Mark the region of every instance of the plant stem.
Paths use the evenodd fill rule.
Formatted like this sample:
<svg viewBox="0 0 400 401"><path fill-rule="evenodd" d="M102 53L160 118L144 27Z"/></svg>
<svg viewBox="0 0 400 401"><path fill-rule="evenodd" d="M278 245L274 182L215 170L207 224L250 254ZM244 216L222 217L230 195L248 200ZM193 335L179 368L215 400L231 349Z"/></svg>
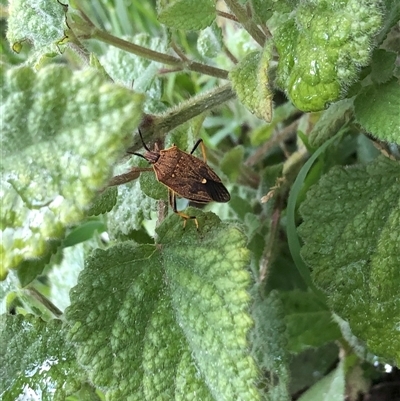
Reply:
<svg viewBox="0 0 400 401"><path fill-rule="evenodd" d="M225 0L226 5L227 5L236 17L237 19L249 33L258 44L262 47L264 47L266 37L263 33L248 15L245 8L241 6L237 0Z"/></svg>
<svg viewBox="0 0 400 401"><path fill-rule="evenodd" d="M235 94L232 89L230 84L225 85L193 97L182 103L175 109L155 118L155 123L158 132L162 133L167 132L196 116L221 104L235 97Z"/></svg>
<svg viewBox="0 0 400 401"><path fill-rule="evenodd" d="M46 297L42 294L34 287L33 286L29 286L26 290L29 294L47 308L54 316L58 317L62 316L63 312L59 309Z"/></svg>
<svg viewBox="0 0 400 401"><path fill-rule="evenodd" d="M91 37L99 40L121 49L129 52L141 57L169 65L178 66L182 68L223 79L228 79L228 71L200 63L188 60L188 61L181 60L180 58L152 50L121 39L101 30L96 27L91 31Z"/></svg>
<svg viewBox="0 0 400 401"><path fill-rule="evenodd" d="M149 115L145 116L140 127L145 142L150 142L162 137L171 130L197 116L206 111L210 110L235 97L235 94L232 89L230 84L226 84L210 91L205 92L191 98L181 103L170 111L160 115ZM127 149L128 154L134 152L142 147L141 141L137 141L133 146Z"/></svg>

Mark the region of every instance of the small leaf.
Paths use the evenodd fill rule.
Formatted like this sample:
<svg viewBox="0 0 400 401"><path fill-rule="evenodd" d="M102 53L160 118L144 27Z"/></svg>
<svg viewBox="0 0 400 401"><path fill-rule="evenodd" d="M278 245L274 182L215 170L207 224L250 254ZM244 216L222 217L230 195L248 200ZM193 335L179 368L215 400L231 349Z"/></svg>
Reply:
<svg viewBox="0 0 400 401"><path fill-rule="evenodd" d="M8 40L15 51L19 52L24 42L32 44L39 54L57 54L60 52L57 46L65 37L64 29L66 28L65 23L65 9L58 1L38 0L27 1L21 0L10 0L8 9L9 15L7 20L8 24L7 35Z"/></svg>
<svg viewBox="0 0 400 401"><path fill-rule="evenodd" d="M211 25L200 32L197 41L197 48L199 52L203 57L212 58L216 57L220 54L223 45L222 34L222 30L215 22Z"/></svg>
<svg viewBox="0 0 400 401"><path fill-rule="evenodd" d="M254 10L254 17L258 18L261 23L265 23L273 14L275 12L282 14L291 12L296 4L298 0L282 0L278 1L274 0L251 0L252 9Z"/></svg>
<svg viewBox="0 0 400 401"><path fill-rule="evenodd" d="M13 401L19 399L40 399L44 401L57 400L64 400L66 396L70 395L78 390L85 379L82 369L77 365L74 346L65 340L65 333L61 320L52 320L46 322L31 315L22 316L2 315L0 321L0 332L1 336L0 347L0 393L3 401Z"/></svg>
<svg viewBox="0 0 400 401"><path fill-rule="evenodd" d="M310 145L316 148L322 145L326 141L337 133L341 127L342 127L353 118L354 111L353 110L353 99L344 99L329 106L329 108L322 113L319 119L308 136Z"/></svg>
<svg viewBox="0 0 400 401"><path fill-rule="evenodd" d="M161 7L158 14L158 18L161 23L173 28L187 30L200 30L209 26L216 18L215 0L170 0L168 4Z"/></svg>
<svg viewBox="0 0 400 401"><path fill-rule="evenodd" d="M104 222L100 220L88 220L82 224L72 230L66 237L63 242L63 246L64 248L68 247L73 246L86 241L92 238L95 232L101 233L107 230L106 226Z"/></svg>
<svg viewBox="0 0 400 401"><path fill-rule="evenodd" d="M281 296L285 311L285 318L287 325L288 349L293 353L299 353L311 347L316 348L341 338L341 334L338 326L332 319L332 315L328 309L322 305L318 298L313 293L296 290L288 292L281 293Z"/></svg>
<svg viewBox="0 0 400 401"><path fill-rule="evenodd" d="M304 393L302 395L298 400L301 401L342 401L345 397L345 361L341 361L336 369L323 378Z"/></svg>
<svg viewBox="0 0 400 401"><path fill-rule="evenodd" d="M272 93L269 88L268 79L268 66L270 55L270 45L267 45L262 54L257 51L250 53L228 74L232 81L233 88L237 94L240 101L254 114L259 118L263 119L268 122L272 119Z"/></svg>
<svg viewBox="0 0 400 401"><path fill-rule="evenodd" d="M372 56L371 67L372 69L371 74L371 78L373 82L379 84L384 83L388 81L393 77L393 73L395 66L397 56L396 53L382 49L376 49Z"/></svg>
<svg viewBox="0 0 400 401"><path fill-rule="evenodd" d="M148 196L142 191L138 181L118 186L118 197L116 206L113 209L107 216L108 224L108 231L111 238L116 238L122 235L129 236L131 231L140 229L144 220L151 220L151 213L157 211L157 201ZM143 175L155 175L151 172L140 174Z"/></svg>
<svg viewBox="0 0 400 401"><path fill-rule="evenodd" d="M115 82L123 84L125 87L133 89L136 92L146 94L146 99L144 105L144 111L147 113L156 113L165 110L161 101L162 91L162 82L158 75L159 70L163 65L157 62L149 60L113 46L109 46L106 53L100 57L100 61L105 70ZM137 45L160 52L166 52L166 42L160 38L141 33L134 36L124 38Z"/></svg>
<svg viewBox="0 0 400 401"><path fill-rule="evenodd" d="M400 302L396 294L400 293L400 272L398 268L400 264L400 188L399 184L400 164L382 157L367 165L347 168L339 167L333 169L308 191L306 200L300 209L304 222L298 230L305 243L301 252L306 263L312 267L312 278L316 285L324 291L328 299L328 303L335 313L348 321L354 334L366 342L371 351L390 361L394 360L400 363L400 336L397 328L400 311Z"/></svg>
<svg viewBox="0 0 400 401"><path fill-rule="evenodd" d="M400 87L396 78L385 84L379 85L371 85L362 89L360 93L356 98L354 103L356 119L363 128L377 138L384 141L400 144L400 121L399 117L400 103Z"/></svg>
<svg viewBox="0 0 400 401"><path fill-rule="evenodd" d="M227 175L230 181L235 182L238 177L240 173L241 167L243 163L244 153L244 147L240 145L233 148L224 154L220 167L223 172Z"/></svg>
<svg viewBox="0 0 400 401"><path fill-rule="evenodd" d="M97 216L108 212L112 210L115 205L117 201L118 193L118 189L115 187L109 187L96 196L87 213L88 216Z"/></svg>
<svg viewBox="0 0 400 401"><path fill-rule="evenodd" d="M145 172L141 174L139 179L140 187L144 194L153 199L158 200L162 199L167 200L168 198L168 190L166 186L157 180L155 172L151 171L149 172Z"/></svg>
<svg viewBox="0 0 400 401"><path fill-rule="evenodd" d="M300 2L294 15L279 27L274 37L276 46L280 57L277 72L277 82L280 87L287 92L290 99L302 111L317 111L326 108L329 103L336 101L343 97L346 88L350 86L356 79L359 68L368 64L372 48L371 43L372 38L382 27L381 1L377 0L348 0L343 2L339 0L331 1L320 0Z"/></svg>
<svg viewBox="0 0 400 401"><path fill-rule="evenodd" d="M1 276L6 275L9 268L17 268L23 261L46 259L52 249L51 244L63 238L66 227L80 223L98 191L104 187L108 180L113 166L130 142L131 134L140 120L143 97L106 81L92 70L73 72L62 66L49 66L36 73L28 68L18 68L3 72L2 83L3 102L2 107L2 130L1 146L5 156L0 161L2 196L0 222L3 233L0 252L3 263Z"/></svg>
<svg viewBox="0 0 400 401"><path fill-rule="evenodd" d="M181 217L172 214L158 229L158 244L137 246L126 241L105 251L98 250L93 254L81 275L77 286L71 292L71 305L65 313L71 325L70 338L77 345L79 361L87 370L92 382L105 390L107 399L126 399L130 397L137 399L196 399L201 396L201 400L260 400L255 384L259 374L248 352L248 334L252 321L248 314L249 298L247 291L250 279L247 269L248 253L245 247L246 239L237 228L220 223L217 217L209 213L205 214L196 210L200 226L199 232L190 224L183 232Z"/></svg>

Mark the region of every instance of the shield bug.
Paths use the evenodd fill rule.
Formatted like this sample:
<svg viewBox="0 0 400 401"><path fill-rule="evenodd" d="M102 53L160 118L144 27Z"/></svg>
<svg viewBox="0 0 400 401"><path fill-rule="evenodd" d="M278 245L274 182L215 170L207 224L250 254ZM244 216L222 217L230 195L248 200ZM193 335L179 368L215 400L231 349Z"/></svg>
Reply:
<svg viewBox="0 0 400 401"><path fill-rule="evenodd" d="M230 194L223 184L221 180L213 170L207 165L206 160L205 148L202 139L198 140L190 153L188 153L180 149L175 145L169 148L160 150L156 144L154 150L150 150L144 142L141 132L139 131L140 138L146 151L143 155L138 153L132 152L132 154L143 158L152 164L157 180L168 188L169 196L169 202L174 212L183 218L185 227L187 219L194 219L197 229L198 223L195 216L191 216L177 210L176 200L176 196L185 198L196 203L208 203L212 201L219 202L228 202L230 199ZM192 155L200 144L204 161Z"/></svg>

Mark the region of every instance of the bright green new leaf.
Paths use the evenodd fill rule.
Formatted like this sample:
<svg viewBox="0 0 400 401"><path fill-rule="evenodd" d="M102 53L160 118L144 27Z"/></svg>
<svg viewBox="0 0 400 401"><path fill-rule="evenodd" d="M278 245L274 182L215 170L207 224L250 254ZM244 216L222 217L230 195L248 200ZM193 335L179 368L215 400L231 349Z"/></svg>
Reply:
<svg viewBox="0 0 400 401"><path fill-rule="evenodd" d="M130 138L140 119L143 96L106 81L92 70L73 72L62 66L49 66L36 73L28 68L12 69L2 74L2 131L1 146L4 156L0 161L0 169L2 173L0 222L2 231L0 254L3 263L1 277L5 276L9 268L16 268L26 261L46 259L54 244L63 238L66 227L77 224L85 217L86 211L99 190L103 188L110 176L112 167L130 142Z"/></svg>
<svg viewBox="0 0 400 401"><path fill-rule="evenodd" d="M287 92L291 100L300 110L309 111L317 111L326 108L329 103L339 100L344 94L347 88L355 81L359 68L368 64L372 48L371 41L382 26L381 0L337 0L333 1L321 0L314 1L308 0L300 3L295 12L288 21L280 25L274 37L277 49L280 56L277 73L277 82L280 87Z"/></svg>
<svg viewBox="0 0 400 401"><path fill-rule="evenodd" d="M356 119L363 128L374 136L383 141L400 144L400 86L397 79L393 79L387 83L380 85L371 85L362 89L360 93L356 98L354 102Z"/></svg>
<svg viewBox="0 0 400 401"><path fill-rule="evenodd" d="M173 28L185 30L200 30L209 26L215 20L216 16L215 0L170 0L167 4L160 7L158 14L158 18L161 23Z"/></svg>
<svg viewBox="0 0 400 401"><path fill-rule="evenodd" d="M340 338L341 336L338 325L333 321L331 312L320 303L317 297L311 292L306 292L298 290L294 290L289 292L282 292L281 297L285 312L285 318L287 326L288 348L292 353L299 353L311 347L316 348Z"/></svg>
<svg viewBox="0 0 400 401"><path fill-rule="evenodd" d="M92 382L104 389L108 400L134 399L147 400L163 399L174 400L198 399L205 400L260 400L256 384L258 371L249 353L248 334L253 322L248 314L250 297L247 291L251 279L247 270L249 258L244 235L235 227L223 224L211 213L204 214L195 208L200 227L197 232L192 221L187 222L186 230L182 230L182 218L173 214L158 228L158 245L135 245L129 242L122 243L105 251L97 250L88 262L71 294L71 306L67 309L66 316L71 325L70 339L77 344L78 360L87 370ZM187 213L194 213L194 209L189 209Z"/></svg>
<svg viewBox="0 0 400 401"><path fill-rule="evenodd" d="M272 117L272 93L269 88L268 75L268 71L270 55L270 44L267 45L263 52L255 51L250 53L242 60L238 64L228 75L232 81L232 85L240 101L254 114L259 118L269 122Z"/></svg>
<svg viewBox="0 0 400 401"><path fill-rule="evenodd" d="M380 157L367 165L334 168L309 190L306 201L302 205L300 209L304 222L299 229L299 233L303 239L302 255L307 264L312 267L312 277L314 282L326 295L330 306L339 316L348 321L354 334L366 342L371 351L391 361L400 362L400 336L399 332L400 300L398 296L400 289L400 183L400 163Z"/></svg>
<svg viewBox="0 0 400 401"><path fill-rule="evenodd" d="M11 45L14 51L19 52L25 42L33 45L38 53L43 54L57 54L61 52L56 47L66 37L64 31L66 29L65 22L65 9L60 3L55 0L32 0L28 1L22 0L10 0L8 8L9 14L8 23L7 38Z"/></svg>
<svg viewBox="0 0 400 401"><path fill-rule="evenodd" d="M76 362L74 346L65 340L65 333L61 320L52 320L46 322L31 315L1 315L0 320L0 392L3 401L14 401L18 399L39 399L43 401L61 401L79 389L86 378L84 373Z"/></svg>

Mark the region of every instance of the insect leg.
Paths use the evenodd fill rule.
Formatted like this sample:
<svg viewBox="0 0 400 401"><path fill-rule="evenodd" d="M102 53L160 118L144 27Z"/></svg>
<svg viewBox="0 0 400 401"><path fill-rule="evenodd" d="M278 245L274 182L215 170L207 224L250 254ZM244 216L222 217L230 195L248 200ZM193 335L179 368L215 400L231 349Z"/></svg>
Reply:
<svg viewBox="0 0 400 401"><path fill-rule="evenodd" d="M184 219L183 229L184 228L185 228L187 220L188 219L193 219L195 223L197 229L197 231L199 226L198 223L196 216L191 216L177 210L176 199L176 194L170 189L168 189L169 195L169 201L170 205L175 213L179 215L180 217Z"/></svg>
<svg viewBox="0 0 400 401"><path fill-rule="evenodd" d="M190 154L193 154L195 150L196 150L199 145L201 145L201 148L204 162L206 163L207 161L206 153L205 151L205 147L202 139L199 139L195 144Z"/></svg>

